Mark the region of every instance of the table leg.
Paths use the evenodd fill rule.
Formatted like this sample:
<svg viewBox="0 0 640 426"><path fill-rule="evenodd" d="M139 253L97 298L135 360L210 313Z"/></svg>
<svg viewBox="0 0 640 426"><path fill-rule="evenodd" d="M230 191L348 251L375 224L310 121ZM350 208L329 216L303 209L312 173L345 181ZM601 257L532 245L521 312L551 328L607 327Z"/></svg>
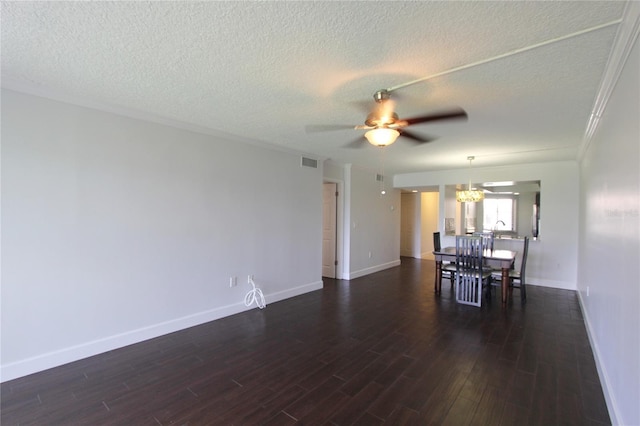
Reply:
<svg viewBox="0 0 640 426"><path fill-rule="evenodd" d="M442 269L442 261L436 261L436 272L434 288L436 294L440 294L441 293Z"/></svg>
<svg viewBox="0 0 640 426"><path fill-rule="evenodd" d="M502 268L501 292L502 296L502 302L503 304L507 302L508 288L509 290L510 284L509 268Z"/></svg>

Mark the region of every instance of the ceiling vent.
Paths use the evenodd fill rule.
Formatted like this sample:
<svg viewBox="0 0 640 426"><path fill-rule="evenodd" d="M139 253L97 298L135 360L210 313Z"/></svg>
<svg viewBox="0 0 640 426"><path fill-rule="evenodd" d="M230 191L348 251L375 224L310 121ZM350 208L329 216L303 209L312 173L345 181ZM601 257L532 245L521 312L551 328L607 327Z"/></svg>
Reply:
<svg viewBox="0 0 640 426"><path fill-rule="evenodd" d="M318 166L318 161L315 159L304 157L302 157L301 160L301 166L305 167L316 168L317 170Z"/></svg>

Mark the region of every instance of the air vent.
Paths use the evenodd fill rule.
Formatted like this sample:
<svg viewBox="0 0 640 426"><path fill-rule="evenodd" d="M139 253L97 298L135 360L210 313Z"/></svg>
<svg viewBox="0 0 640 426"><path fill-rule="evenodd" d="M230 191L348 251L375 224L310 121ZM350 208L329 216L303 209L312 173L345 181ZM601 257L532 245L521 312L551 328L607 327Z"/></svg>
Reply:
<svg viewBox="0 0 640 426"><path fill-rule="evenodd" d="M317 168L318 166L318 162L317 160L305 157L302 157L301 162L301 166L306 167Z"/></svg>
<svg viewBox="0 0 640 426"><path fill-rule="evenodd" d="M385 181L384 180L384 176L380 174L376 174L376 181L381 182Z"/></svg>

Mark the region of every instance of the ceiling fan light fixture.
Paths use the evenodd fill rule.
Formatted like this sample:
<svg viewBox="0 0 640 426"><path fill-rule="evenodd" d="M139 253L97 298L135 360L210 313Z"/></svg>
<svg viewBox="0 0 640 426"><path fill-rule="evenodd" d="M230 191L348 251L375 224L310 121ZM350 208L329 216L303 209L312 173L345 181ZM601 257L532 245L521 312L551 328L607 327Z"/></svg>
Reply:
<svg viewBox="0 0 640 426"><path fill-rule="evenodd" d="M375 128L377 129L370 130L365 133L365 137L369 143L375 146L382 147L390 145L394 143L400 134L398 130L387 128Z"/></svg>

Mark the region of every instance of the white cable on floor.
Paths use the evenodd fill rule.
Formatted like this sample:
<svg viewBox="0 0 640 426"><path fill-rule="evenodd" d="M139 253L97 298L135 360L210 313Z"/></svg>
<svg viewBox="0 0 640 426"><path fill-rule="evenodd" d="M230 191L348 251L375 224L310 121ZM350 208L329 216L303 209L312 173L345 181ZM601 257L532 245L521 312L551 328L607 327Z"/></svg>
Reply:
<svg viewBox="0 0 640 426"><path fill-rule="evenodd" d="M265 299L261 289L256 287L255 283L252 278L249 278L249 281L253 288L249 291L245 297L245 305L248 307L252 305L255 302L260 309L265 309L266 305Z"/></svg>

